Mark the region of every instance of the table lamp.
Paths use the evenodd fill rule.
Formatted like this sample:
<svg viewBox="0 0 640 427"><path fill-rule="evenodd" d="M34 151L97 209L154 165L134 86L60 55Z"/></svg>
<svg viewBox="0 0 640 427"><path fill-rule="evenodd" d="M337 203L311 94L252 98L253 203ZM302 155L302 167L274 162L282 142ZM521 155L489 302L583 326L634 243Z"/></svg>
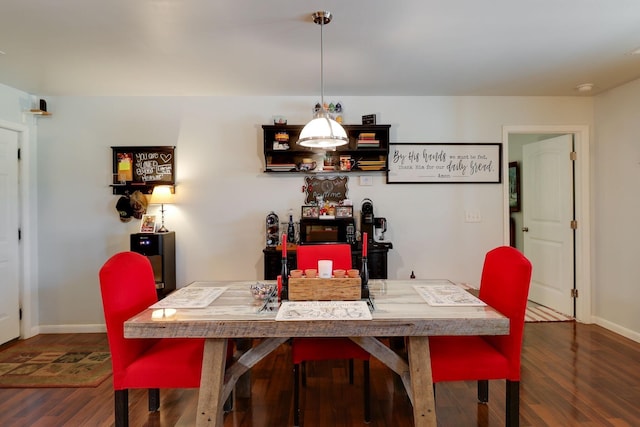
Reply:
<svg viewBox="0 0 640 427"><path fill-rule="evenodd" d="M160 185L154 187L149 204L161 204L161 219L162 217L161 227L156 231L159 233L164 233L169 231L164 224L164 204L174 204L174 195L172 192L172 186L164 185Z"/></svg>

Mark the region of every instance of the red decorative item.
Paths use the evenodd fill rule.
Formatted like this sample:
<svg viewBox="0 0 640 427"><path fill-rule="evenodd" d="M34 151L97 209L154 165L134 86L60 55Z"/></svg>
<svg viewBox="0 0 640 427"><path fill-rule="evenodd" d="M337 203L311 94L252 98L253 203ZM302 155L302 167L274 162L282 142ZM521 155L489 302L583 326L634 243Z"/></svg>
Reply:
<svg viewBox="0 0 640 427"><path fill-rule="evenodd" d="M367 257L367 253L368 237L368 233L366 232L363 233L362 242L362 256L363 258Z"/></svg>
<svg viewBox="0 0 640 427"><path fill-rule="evenodd" d="M282 238L282 258L287 258L287 234L285 233L283 233Z"/></svg>

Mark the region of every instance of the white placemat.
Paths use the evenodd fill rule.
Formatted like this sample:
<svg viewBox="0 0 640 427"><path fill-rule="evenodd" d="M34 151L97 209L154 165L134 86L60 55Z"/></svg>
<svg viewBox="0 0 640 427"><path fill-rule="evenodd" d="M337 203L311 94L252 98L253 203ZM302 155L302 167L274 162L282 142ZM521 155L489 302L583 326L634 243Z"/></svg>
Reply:
<svg viewBox="0 0 640 427"><path fill-rule="evenodd" d="M333 320L371 320L372 316L367 304L365 301L286 301L281 304L276 317L276 321L310 321Z"/></svg>
<svg viewBox="0 0 640 427"><path fill-rule="evenodd" d="M462 288L454 284L439 284L437 285L414 285L414 288L427 303L432 306L487 306L484 302Z"/></svg>

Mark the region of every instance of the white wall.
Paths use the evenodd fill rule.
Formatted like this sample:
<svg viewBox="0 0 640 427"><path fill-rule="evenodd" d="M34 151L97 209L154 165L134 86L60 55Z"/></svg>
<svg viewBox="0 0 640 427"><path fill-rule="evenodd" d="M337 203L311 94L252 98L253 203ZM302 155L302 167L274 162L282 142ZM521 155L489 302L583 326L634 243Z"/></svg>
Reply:
<svg viewBox="0 0 640 427"><path fill-rule="evenodd" d="M640 210L640 198L637 185L640 181L640 79L630 83L598 96L595 101L596 143L593 155L594 180L593 184L595 229L594 259L596 259L594 285L594 313L597 323L640 341L640 267L639 256L640 228L638 224L638 214Z"/></svg>
<svg viewBox="0 0 640 427"><path fill-rule="evenodd" d="M129 234L137 231L139 222L121 223L115 210L116 197L110 191L111 145L177 145L177 205L166 207L166 224L177 233L178 287L194 280L219 279L262 279L265 214L274 209L282 218L290 207L297 213L302 202L303 176L274 176L261 173L263 166L261 124L268 124L274 114L286 115L291 123L305 123L310 117L310 107L317 101L313 98L271 97L59 97L46 99L53 116L39 120L39 263L40 321L43 331L71 330L103 324L97 274L102 263L115 252L127 250ZM404 278L413 270L418 278L441 277L477 284L485 251L509 240L503 233L503 197L501 184L385 184L385 176L375 176L372 187L362 187L351 177L348 194L358 207L365 196L374 200L375 214L389 219L388 237L395 245L389 256L389 277ZM391 124L392 142L501 142L503 125L525 125L592 124L593 105L590 98L568 97L346 97L340 99L346 110L346 123L359 123L361 114L378 113L378 122ZM464 210L478 210L482 216L482 223L464 223Z"/></svg>

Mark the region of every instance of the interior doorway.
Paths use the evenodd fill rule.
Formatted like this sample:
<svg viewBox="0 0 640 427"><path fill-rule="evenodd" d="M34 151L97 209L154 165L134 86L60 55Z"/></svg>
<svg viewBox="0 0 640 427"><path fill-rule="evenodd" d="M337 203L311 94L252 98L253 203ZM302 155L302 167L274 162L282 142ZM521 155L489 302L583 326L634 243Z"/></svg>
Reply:
<svg viewBox="0 0 640 427"><path fill-rule="evenodd" d="M19 298L18 302L21 315L19 322L20 338L28 338L38 334L38 329L34 320L34 315L37 311L37 293L32 291L32 283L37 283L37 268L36 233L37 223L37 212L32 207L36 198L35 181L35 168L31 168L35 157L32 152L35 147L31 144L29 127L23 124L0 120L0 128L13 134L17 135L17 146L20 151L20 159L18 163L17 201L18 207L18 225L21 237L19 242L17 259ZM13 198L11 203L15 203L17 199ZM17 152L13 158L17 160Z"/></svg>
<svg viewBox="0 0 640 427"><path fill-rule="evenodd" d="M503 131L503 138L505 153L504 176L508 177L508 164L515 161L520 162L520 174L522 180L522 172L528 166L523 164L522 149L524 145L560 136L566 135L573 140L576 157L572 167L573 183L573 214L577 227L572 233L572 255L569 260L559 258L559 254L540 256L536 253L532 261L535 272L546 274L550 271L558 270L561 265L572 270L571 287L575 288L575 298L569 307L565 306L561 311L573 316L580 321L591 324L590 259L589 175L589 135L587 126L504 126ZM515 232L515 246L524 252L525 239L523 230L528 226L523 224L524 212L510 212L509 193L509 181L507 177L504 181L505 218L504 223L505 244L510 244ZM526 199L527 194L522 194L522 199ZM529 294L535 296L535 291Z"/></svg>

